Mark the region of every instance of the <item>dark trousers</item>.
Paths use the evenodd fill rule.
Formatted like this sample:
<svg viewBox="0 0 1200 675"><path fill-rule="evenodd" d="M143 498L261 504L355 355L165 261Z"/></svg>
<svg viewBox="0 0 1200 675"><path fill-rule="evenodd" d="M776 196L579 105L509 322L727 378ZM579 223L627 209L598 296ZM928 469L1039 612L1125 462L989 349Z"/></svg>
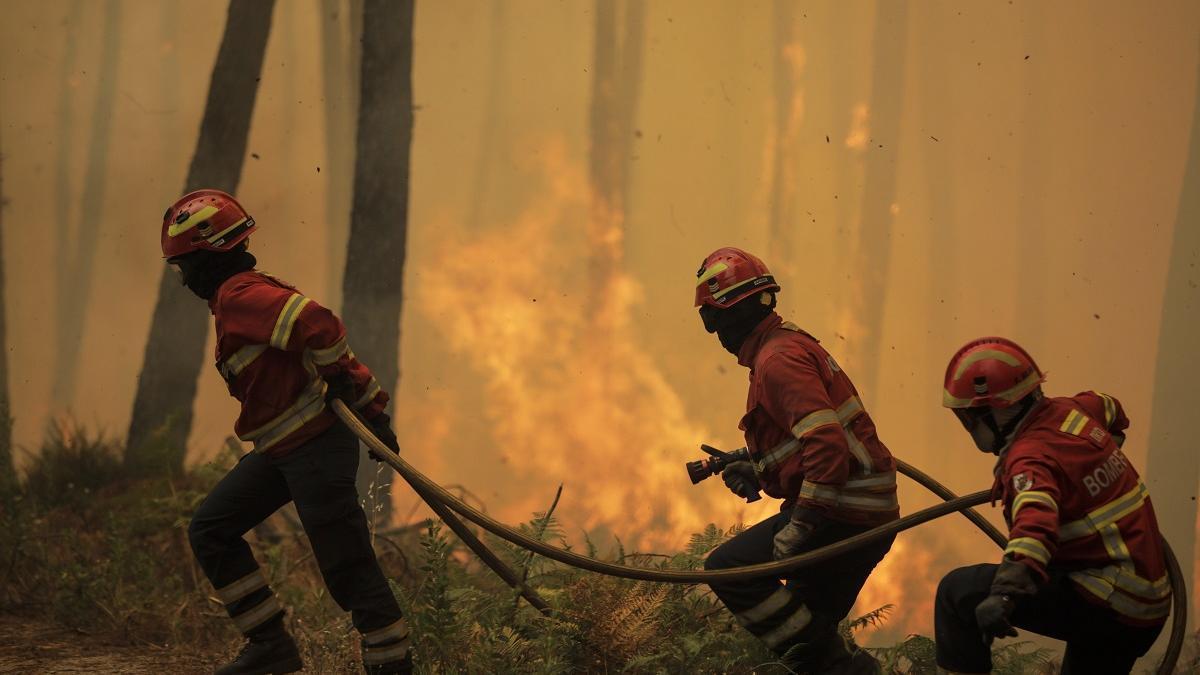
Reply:
<svg viewBox="0 0 1200 675"><path fill-rule="evenodd" d="M329 592L341 608L351 612L354 625L363 635L397 623L402 614L377 562L370 540L366 517L359 503L355 480L359 459L359 442L352 432L339 422L322 434L279 458L250 452L216 485L194 514L188 532L195 556L239 629L249 635L273 623L283 614L242 535L290 501L294 503Z"/></svg>
<svg viewBox="0 0 1200 675"><path fill-rule="evenodd" d="M744 627L777 653L782 654L791 650L799 665L814 666L828 657L830 651L845 650L836 626L848 613L872 570L890 549L894 535L817 565L800 569L783 584L780 579L768 576L729 584L711 584L713 591ZM789 522L790 512L784 511L751 527L715 549L706 559L705 569L716 570L772 561L774 535ZM804 546L805 551L813 550L871 529L827 520Z"/></svg>
<svg viewBox="0 0 1200 675"><path fill-rule="evenodd" d="M1136 660L1147 652L1163 627L1136 627L1120 622L1112 611L1088 602L1075 589L1066 575L1052 571L1051 579L1036 595L1018 599L1011 621L1012 626L1067 642L1061 673L1073 675L1125 674L1130 672ZM943 578L938 587L935 609L935 630L938 665L949 670L968 673L986 673L991 671L991 648L984 642L975 617L975 607L988 596L998 564L981 564L953 570Z"/></svg>

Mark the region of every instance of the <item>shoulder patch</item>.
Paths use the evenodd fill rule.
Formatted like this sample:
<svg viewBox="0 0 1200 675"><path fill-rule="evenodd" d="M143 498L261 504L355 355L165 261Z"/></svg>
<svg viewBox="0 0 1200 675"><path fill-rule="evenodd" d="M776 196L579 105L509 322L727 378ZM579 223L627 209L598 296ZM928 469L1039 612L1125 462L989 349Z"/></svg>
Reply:
<svg viewBox="0 0 1200 675"><path fill-rule="evenodd" d="M1024 472L1013 475L1012 480L1014 489L1019 493L1032 489L1033 485L1032 479L1026 474Z"/></svg>
<svg viewBox="0 0 1200 675"><path fill-rule="evenodd" d="M1081 433L1090 421L1090 418L1075 409L1071 409L1059 427L1059 431L1073 435L1081 435Z"/></svg>

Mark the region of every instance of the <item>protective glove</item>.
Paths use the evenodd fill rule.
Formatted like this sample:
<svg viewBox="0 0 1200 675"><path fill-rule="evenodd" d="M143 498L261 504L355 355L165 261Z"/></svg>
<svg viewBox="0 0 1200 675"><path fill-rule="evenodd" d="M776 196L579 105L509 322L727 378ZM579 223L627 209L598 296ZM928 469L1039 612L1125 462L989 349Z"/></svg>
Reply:
<svg viewBox="0 0 1200 675"><path fill-rule="evenodd" d="M397 438L391 427L391 418L385 413L380 412L368 422L374 435L385 445L398 455L400 451ZM371 458L378 462L383 461L373 450L369 450L369 454Z"/></svg>
<svg viewBox="0 0 1200 675"><path fill-rule="evenodd" d="M1016 637L1018 632L1010 625L1009 619L1016 606L1016 599L1035 595L1038 590L1038 584L1030 567L1006 556L1001 562L994 577L988 597L976 607L976 617L985 642L989 644L995 637Z"/></svg>
<svg viewBox="0 0 1200 675"><path fill-rule="evenodd" d="M341 400L348 406L353 406L357 399L356 388L352 377L346 371L341 371L334 374L324 377L327 387L325 398L327 403L331 403L335 400Z"/></svg>
<svg viewBox="0 0 1200 675"><path fill-rule="evenodd" d="M789 522L774 536L773 559L778 560L794 556L801 552L823 520L820 512L812 509L797 507L793 509Z"/></svg>
<svg viewBox="0 0 1200 675"><path fill-rule="evenodd" d="M748 461L735 461L726 466L721 475L726 486L736 495L745 499L749 499L760 491L760 485L752 463Z"/></svg>
<svg viewBox="0 0 1200 675"><path fill-rule="evenodd" d="M1007 595L991 594L975 608L976 619L985 643L990 645L993 639L1001 637L1015 637L1019 634L1008 621L1015 608L1015 602Z"/></svg>

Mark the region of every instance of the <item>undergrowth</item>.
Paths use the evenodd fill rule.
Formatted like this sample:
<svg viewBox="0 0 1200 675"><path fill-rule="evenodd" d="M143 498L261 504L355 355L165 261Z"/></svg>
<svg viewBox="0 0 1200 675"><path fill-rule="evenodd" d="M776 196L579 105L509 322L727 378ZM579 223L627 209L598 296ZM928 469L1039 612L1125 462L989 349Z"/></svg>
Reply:
<svg viewBox="0 0 1200 675"><path fill-rule="evenodd" d="M192 556L185 533L190 514L237 457L228 451L213 462L176 476L132 479L121 468L120 444L73 427L52 429L15 492L0 502L0 613L44 619L103 639L197 654L216 665L232 654L241 641ZM705 586L654 584L584 573L527 553L491 536L483 537L555 610L549 618L531 608L435 522L423 522L374 532L377 554L413 630L418 673L787 673L776 658L740 627ZM308 672L341 673L360 670L357 637L347 615L330 599L293 510L288 506L246 536L289 614L287 621L302 649ZM628 564L666 569L700 569L707 553L742 529L710 526L693 536L684 550L670 554L627 552L618 540L607 555L585 537L586 553ZM934 673L934 642L913 634L895 645L870 649L888 673ZM1023 642L1006 642L994 650L996 673L1056 673L1052 653ZM520 526L527 534L559 546L569 546L551 507ZM891 604L842 624L848 640L863 628L887 622ZM1197 662L1198 645L1193 641L1179 666Z"/></svg>

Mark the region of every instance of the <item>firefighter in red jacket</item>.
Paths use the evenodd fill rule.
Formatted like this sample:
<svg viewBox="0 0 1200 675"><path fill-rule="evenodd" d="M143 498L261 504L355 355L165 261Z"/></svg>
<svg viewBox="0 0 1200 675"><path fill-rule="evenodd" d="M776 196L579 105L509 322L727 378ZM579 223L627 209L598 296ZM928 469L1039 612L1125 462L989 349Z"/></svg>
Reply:
<svg viewBox="0 0 1200 675"><path fill-rule="evenodd" d="M705 569L716 570L782 559L818 548L899 518L895 464L848 376L813 337L774 312L779 286L761 260L737 248L722 248L709 255L698 270L695 302L706 329L751 372L746 412L740 423L752 461L730 463L721 476L734 493L746 498L760 490L782 501L780 513L756 524L714 550L706 560ZM876 673L880 666L863 649L852 652L837 630L874 567L891 548L892 537L822 564L804 569L784 582L768 577L711 586L737 620L795 671L810 673Z"/></svg>
<svg viewBox="0 0 1200 675"><path fill-rule="evenodd" d="M234 429L240 439L255 446L216 486L194 513L188 532L193 551L233 621L248 640L236 659L216 672L223 675L297 672L302 666L297 646L283 625L284 611L242 535L290 501L294 503L331 596L351 617L361 636L366 673L410 673L409 630L375 556L355 485L360 446L355 436L328 410L327 401L339 397L358 411L393 450L399 449L385 409L389 396L349 348L343 324L334 314L284 282L254 269L256 260L247 250L247 238L256 228L255 222L232 196L216 190L198 190L179 199L164 214L161 238L164 257L180 274L182 283L207 302L216 322L216 368L242 407Z"/></svg>
<svg viewBox="0 0 1200 675"><path fill-rule="evenodd" d="M938 666L947 673L990 673L990 643L994 637L1016 636L1015 626L1067 642L1062 673L1082 674L1127 673L1156 639L1168 615L1171 590L1166 571L1161 537L1146 487L1121 448L1129 422L1116 398L1089 391L1072 397L1046 398L1040 388L1045 376L1025 350L1007 339L988 337L968 343L952 358L945 376L944 405L954 411L980 450L998 455L992 497L1002 500L1004 517L1011 531L1001 563L958 568L944 577L937 591L935 622Z"/></svg>

